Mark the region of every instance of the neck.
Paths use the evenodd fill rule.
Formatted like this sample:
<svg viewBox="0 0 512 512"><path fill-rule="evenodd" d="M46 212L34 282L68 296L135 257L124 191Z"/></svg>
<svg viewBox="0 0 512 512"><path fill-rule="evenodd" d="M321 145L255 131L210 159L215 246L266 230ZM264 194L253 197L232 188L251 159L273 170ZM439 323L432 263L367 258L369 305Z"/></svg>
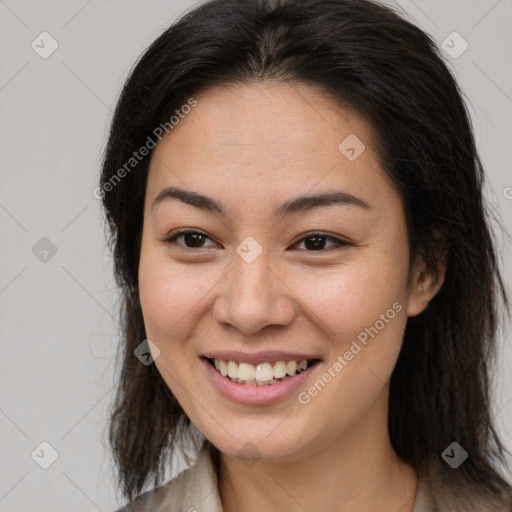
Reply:
<svg viewBox="0 0 512 512"><path fill-rule="evenodd" d="M333 436L337 441L309 446L304 452L307 456L290 459L263 459L250 466L239 459L221 454L219 465L219 490L224 512L253 512L265 510L270 512L284 510L291 512L341 512L373 512L377 510L399 510L403 512L412 512L417 491L418 479L414 469L400 460L392 448L387 429L387 400L375 405L363 419L342 435Z"/></svg>

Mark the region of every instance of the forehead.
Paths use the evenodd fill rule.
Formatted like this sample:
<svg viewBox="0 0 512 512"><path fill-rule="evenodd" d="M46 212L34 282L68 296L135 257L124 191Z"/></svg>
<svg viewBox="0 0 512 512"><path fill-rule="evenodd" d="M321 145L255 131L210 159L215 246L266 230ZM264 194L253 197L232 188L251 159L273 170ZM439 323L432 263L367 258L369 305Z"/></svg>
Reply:
<svg viewBox="0 0 512 512"><path fill-rule="evenodd" d="M379 159L373 148L373 135L370 125L354 110L333 101L317 89L301 84L286 84L271 82L245 84L233 84L209 88L194 96L197 104L157 145L152 156L148 186L148 194L153 196L166 186L177 185L209 191L212 195L225 195L231 192L248 197L258 195L269 200L306 192L314 188L342 186L353 193L360 193L364 188L370 196L377 186L392 186L379 164Z"/></svg>

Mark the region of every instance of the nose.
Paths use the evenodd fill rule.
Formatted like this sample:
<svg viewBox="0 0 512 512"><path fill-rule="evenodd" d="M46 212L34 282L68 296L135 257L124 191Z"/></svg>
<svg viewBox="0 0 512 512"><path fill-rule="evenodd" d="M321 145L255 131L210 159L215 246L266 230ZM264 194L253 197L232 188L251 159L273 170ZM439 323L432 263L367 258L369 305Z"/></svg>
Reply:
<svg viewBox="0 0 512 512"><path fill-rule="evenodd" d="M263 254L250 264L236 255L234 265L225 277L219 294L214 304L213 315L216 321L223 324L229 324L245 334L253 334L269 326L283 326L291 324L296 314L296 304L293 298L293 294L286 284L269 265L268 258Z"/></svg>

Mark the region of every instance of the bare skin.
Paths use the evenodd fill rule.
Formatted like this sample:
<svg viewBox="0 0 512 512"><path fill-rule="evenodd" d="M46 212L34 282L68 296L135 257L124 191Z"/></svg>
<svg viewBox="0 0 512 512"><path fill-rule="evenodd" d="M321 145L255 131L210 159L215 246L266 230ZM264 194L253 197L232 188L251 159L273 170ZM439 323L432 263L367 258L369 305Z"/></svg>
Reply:
<svg viewBox="0 0 512 512"><path fill-rule="evenodd" d="M220 451L219 491L224 512L280 511L369 512L378 510L412 512L418 481L415 470L401 461L391 447L387 429L389 380L399 353L407 318L420 314L439 289L444 278L444 270L437 276L428 274L419 260L408 282L409 253L403 205L394 184L382 169L373 147L371 127L353 109L343 108L310 86L263 83L211 88L196 96L197 106L158 144L152 157L147 185L139 276L140 295L147 336L162 351L154 363L193 423ZM321 359L299 391L307 398L300 402L297 391L272 404L248 405L228 399L212 383L201 358L209 350L234 350L253 353L261 350L298 351ZM275 207L297 197L329 192L340 191L356 197L360 204L330 204L278 216ZM157 195L170 186L203 194L223 205L224 213L209 211L171 197L152 205ZM378 333L337 372L333 366L365 329L378 325ZM262 254L249 264L235 250L249 236L262 248ZM352 162L338 145L353 133L366 147ZM307 390L330 369L332 378L321 391L311 394ZM182 236L170 242L165 241L182 229L200 231L203 237Z"/></svg>

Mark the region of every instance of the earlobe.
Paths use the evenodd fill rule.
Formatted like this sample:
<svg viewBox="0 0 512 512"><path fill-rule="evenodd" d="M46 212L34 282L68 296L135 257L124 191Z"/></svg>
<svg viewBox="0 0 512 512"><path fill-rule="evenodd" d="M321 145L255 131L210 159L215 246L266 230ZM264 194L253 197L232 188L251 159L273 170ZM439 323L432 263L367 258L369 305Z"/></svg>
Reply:
<svg viewBox="0 0 512 512"><path fill-rule="evenodd" d="M409 293L408 308L407 312L409 317L413 317L419 315L427 308L429 303L435 296L441 287L445 279L446 267L445 263L440 263L437 272L427 271L424 265L421 266L422 268L415 267L415 272L410 287Z"/></svg>

